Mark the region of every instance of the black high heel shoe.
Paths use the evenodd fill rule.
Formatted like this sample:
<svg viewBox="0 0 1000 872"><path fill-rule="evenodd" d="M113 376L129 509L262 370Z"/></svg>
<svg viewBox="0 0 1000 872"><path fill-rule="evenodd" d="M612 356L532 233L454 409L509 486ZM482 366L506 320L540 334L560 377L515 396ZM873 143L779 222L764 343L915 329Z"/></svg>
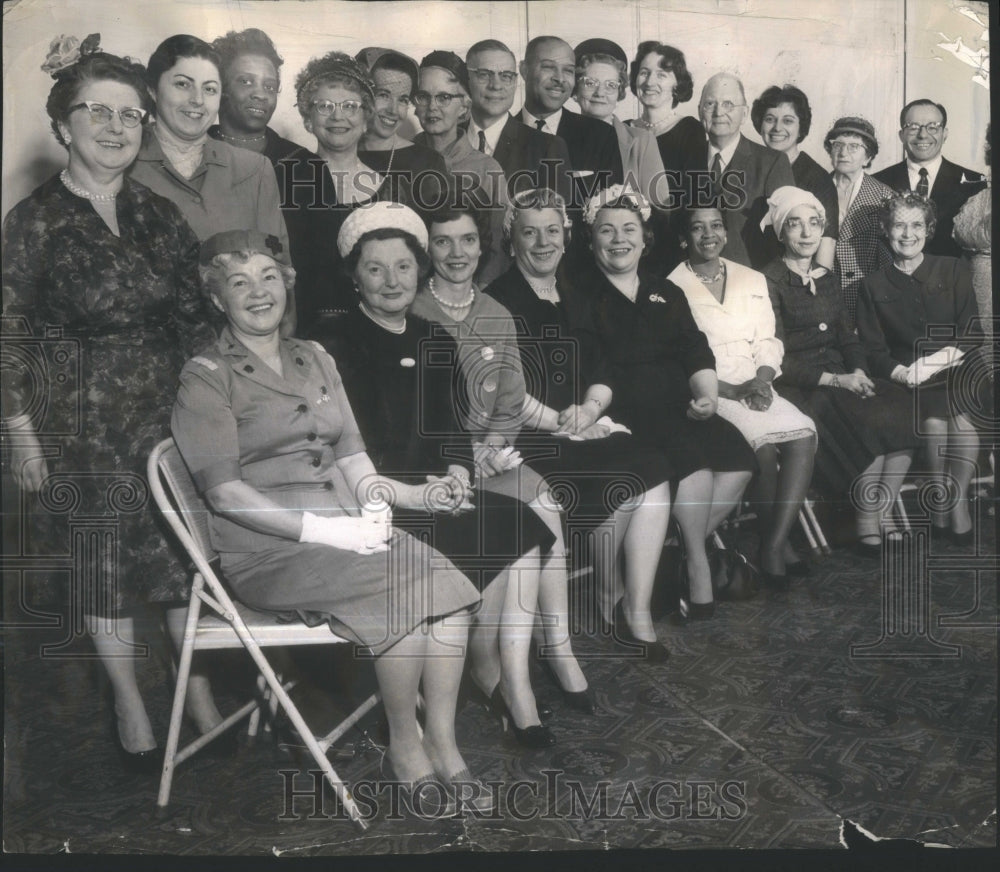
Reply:
<svg viewBox="0 0 1000 872"><path fill-rule="evenodd" d="M596 699L593 688L589 686L581 691L569 691L563 687L550 662L547 658L539 658L550 679L559 689L566 704L571 708L584 714L593 715L597 713ZM540 719L545 720L539 708Z"/></svg>
<svg viewBox="0 0 1000 872"><path fill-rule="evenodd" d="M490 710L500 721L505 732L510 728L517 742L524 747L532 749L539 749L553 746L558 742L549 728L541 724L533 725L523 728L517 726L502 695L499 683L490 699Z"/></svg>
<svg viewBox="0 0 1000 872"><path fill-rule="evenodd" d="M635 636L628 625L627 620L624 614L623 602L619 601L616 607L615 614L614 639L620 646L634 653L636 646L643 646L643 652L642 657L647 663L658 664L666 662L670 655L669 651L660 641L652 641L642 640Z"/></svg>
<svg viewBox="0 0 1000 872"><path fill-rule="evenodd" d="M468 701L477 704L492 712L492 705L491 698L476 683L467 673L460 686L458 707L460 711ZM554 714L553 708L543 703L536 703L536 709L542 723L550 720Z"/></svg>
<svg viewBox="0 0 1000 872"><path fill-rule="evenodd" d="M138 752L129 752L123 746L118 728L117 715L112 711L111 726L112 739L124 770L132 774L149 775L158 774L162 772L164 757L164 750L160 747Z"/></svg>

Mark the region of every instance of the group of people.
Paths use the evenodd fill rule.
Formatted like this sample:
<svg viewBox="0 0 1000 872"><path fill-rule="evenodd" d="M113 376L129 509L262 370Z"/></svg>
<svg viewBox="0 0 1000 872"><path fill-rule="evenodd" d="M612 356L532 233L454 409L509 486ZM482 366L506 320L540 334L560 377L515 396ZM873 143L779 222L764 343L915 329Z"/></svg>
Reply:
<svg viewBox="0 0 1000 872"><path fill-rule="evenodd" d="M758 515L761 577L777 590L810 571L788 539L811 484L842 500L860 479L877 483L878 500L857 506L858 553L879 555L890 505L918 447L927 448L929 471L953 482L954 496L933 519L937 535L964 543L974 535L967 494L978 457L982 347L989 322L989 191L976 173L945 161L946 109L926 99L908 103L899 119L906 160L873 177L865 173L879 149L872 124L858 116L838 119L824 139L832 174L798 148L812 121L807 95L792 85L768 87L749 107L741 80L719 72L702 86L697 118L677 113L695 91L682 51L643 41L630 65L622 47L600 37L572 46L552 35L532 38L521 62L498 40L479 41L464 56L438 49L419 61L381 47L314 57L294 79L295 102L316 151L282 138L268 125L281 92L281 58L267 35L255 28L207 42L190 35L170 36L143 65L101 50L98 37L55 40L43 69L55 79L46 107L69 164L11 210L4 223L3 314L7 341L30 340L54 324L81 346L80 378L38 431L38 386L22 355L4 359L3 415L13 479L40 498L24 522L37 548L67 536L67 510L45 494L68 476L87 510L117 515L117 548L96 558L71 591L113 685L116 742L128 768L152 772L161 761L130 655L142 605L162 603L172 632L182 633L186 574L148 507L114 509L113 476L140 476L151 447L170 432L210 510L212 542L234 595L251 607L329 626L372 655L390 729L385 775L411 786L473 784L472 804L489 805L455 742L455 708L466 665L468 686L525 747L545 747L558 741L531 689L530 658L538 655L574 711L594 713L597 702L572 648L568 555L585 554L596 575L599 612L616 645L651 664L668 660L650 608L670 520L685 548L681 619L710 620L715 606L707 540L745 498ZM203 733L222 720L196 660L187 711ZM641 117L625 123L614 112L628 87L640 99ZM412 106L423 130L410 142L399 131ZM526 88L522 112L510 113L519 74ZM748 110L763 146L741 133ZM422 732L415 717L419 690L427 704ZM82 416L73 439L62 434L78 408ZM948 338L927 332L941 323L955 326Z"/></svg>

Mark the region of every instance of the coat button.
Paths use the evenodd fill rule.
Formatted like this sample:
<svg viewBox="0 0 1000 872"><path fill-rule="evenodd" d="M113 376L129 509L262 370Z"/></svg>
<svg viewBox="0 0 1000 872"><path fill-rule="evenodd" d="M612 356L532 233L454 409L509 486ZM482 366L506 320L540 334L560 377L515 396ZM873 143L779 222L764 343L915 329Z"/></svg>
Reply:
<svg viewBox="0 0 1000 872"><path fill-rule="evenodd" d="M304 413L306 412L308 408L306 404L302 403L297 406L296 409L299 413Z"/></svg>
<svg viewBox="0 0 1000 872"><path fill-rule="evenodd" d="M321 464L321 460L318 456L311 461L313 467L319 467Z"/></svg>
<svg viewBox="0 0 1000 872"><path fill-rule="evenodd" d="M825 331L828 329L828 325L824 322L820 322L817 328L821 331Z"/></svg>
<svg viewBox="0 0 1000 872"><path fill-rule="evenodd" d="M244 370L248 373L253 373L254 369L252 365L248 364L244 366Z"/></svg>
<svg viewBox="0 0 1000 872"><path fill-rule="evenodd" d="M852 278L856 275L856 271L850 271L845 273L846 278Z"/></svg>
<svg viewBox="0 0 1000 872"><path fill-rule="evenodd" d="M497 382L492 379L486 379L483 383L482 388L484 392L491 393L497 390Z"/></svg>
<svg viewBox="0 0 1000 872"><path fill-rule="evenodd" d="M317 434L313 432L309 432L306 437L308 441L315 441L317 437Z"/></svg>
<svg viewBox="0 0 1000 872"><path fill-rule="evenodd" d="M301 366L304 365L304 361L301 357L297 357L295 360L296 364Z"/></svg>
<svg viewBox="0 0 1000 872"><path fill-rule="evenodd" d="M334 485L332 481L326 481L324 484L325 489L329 490L333 490L335 486Z"/></svg>

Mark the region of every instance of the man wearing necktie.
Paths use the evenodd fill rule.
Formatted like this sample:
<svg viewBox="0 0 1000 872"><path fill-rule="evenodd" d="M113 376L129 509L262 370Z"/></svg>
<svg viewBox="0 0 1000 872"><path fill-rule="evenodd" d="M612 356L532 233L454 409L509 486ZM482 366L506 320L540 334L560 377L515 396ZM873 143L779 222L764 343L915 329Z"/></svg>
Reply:
<svg viewBox="0 0 1000 872"><path fill-rule="evenodd" d="M937 214L937 228L932 239L928 240L925 250L929 254L957 257L962 255L961 247L951 238L955 216L967 200L986 186L982 174L948 161L940 152L948 136L947 111L943 105L922 98L909 102L901 112L899 137L904 149L904 160L874 174L874 178L898 192L912 191L933 200Z"/></svg>
<svg viewBox="0 0 1000 872"><path fill-rule="evenodd" d="M741 134L741 127L747 115L747 103L742 82L730 73L718 73L710 78L704 86L699 104L699 115L707 135L706 160L704 166L711 172L710 200L726 212L728 224L728 241L721 255L727 259L758 269L764 266L771 253L760 224L768 210L767 199L778 187L795 185L791 166L785 154L751 142ZM702 186L689 193L696 199L691 205L698 205L697 198L704 199L707 190Z"/></svg>
<svg viewBox="0 0 1000 872"><path fill-rule="evenodd" d="M469 49L465 60L469 79L470 119L466 135L472 147L492 157L501 165L508 183L508 191L511 196L522 190L544 187L552 188L568 199L571 195L570 160L566 144L557 137L526 126L510 114L518 76L516 60L509 48L497 40L488 39L478 42Z"/></svg>

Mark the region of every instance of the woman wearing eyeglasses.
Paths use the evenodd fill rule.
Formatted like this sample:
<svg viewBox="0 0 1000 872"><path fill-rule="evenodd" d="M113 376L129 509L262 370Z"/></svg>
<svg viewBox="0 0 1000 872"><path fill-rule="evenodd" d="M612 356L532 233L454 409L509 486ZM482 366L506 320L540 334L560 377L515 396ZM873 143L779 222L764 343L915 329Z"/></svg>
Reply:
<svg viewBox="0 0 1000 872"><path fill-rule="evenodd" d="M836 120L823 141L833 165L832 179L837 192L840 223L835 251L835 265L850 323L854 326L859 290L862 280L892 262L892 255L880 230L878 211L880 204L895 192L865 172L879 151L873 125L862 117L844 117Z"/></svg>
<svg viewBox="0 0 1000 872"><path fill-rule="evenodd" d="M429 146L441 155L457 189L478 192L480 205L488 214L487 220L491 239L489 256L483 258L478 280L483 287L507 270L510 260L501 243L504 212L508 202L506 177L500 164L491 156L473 147L460 124L468 119L470 103L468 73L466 65L458 55L446 50L435 50L423 58L419 66L418 87L414 95L415 112L423 130L415 138L416 144Z"/></svg>
<svg viewBox="0 0 1000 872"><path fill-rule="evenodd" d="M160 534L148 505L144 458L169 431L170 399L186 357L212 339L199 289L197 268L198 240L175 205L124 174L136 159L152 104L142 65L98 50L98 33L81 42L71 36L54 40L43 69L55 78L46 106L57 141L68 151L68 166L11 209L3 225L3 422L12 476L22 492L24 554L74 554L79 566L68 578L58 573L27 591L32 606L69 599L70 621L90 635L115 695L112 734L128 772L158 772L163 761L136 681L133 640L150 638L144 627L157 631L158 621L148 620L148 603L181 605L186 597L187 572ZM189 708L197 707L198 726L208 730L220 719L205 683L196 680ZM93 535L74 538L72 524L86 518ZM52 329L62 330L62 339L45 338Z"/></svg>

